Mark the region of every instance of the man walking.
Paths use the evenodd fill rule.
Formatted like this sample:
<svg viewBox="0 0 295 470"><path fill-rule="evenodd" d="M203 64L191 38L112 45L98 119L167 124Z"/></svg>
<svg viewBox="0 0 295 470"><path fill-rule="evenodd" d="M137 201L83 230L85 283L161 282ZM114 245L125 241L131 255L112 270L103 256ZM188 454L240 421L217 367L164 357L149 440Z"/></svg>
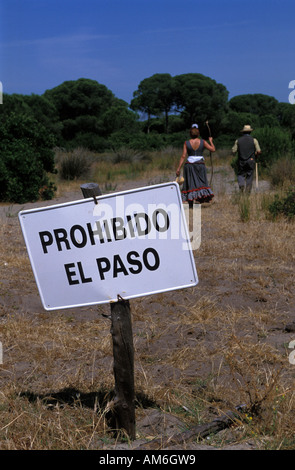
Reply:
<svg viewBox="0 0 295 470"><path fill-rule="evenodd" d="M238 152L238 171L237 176L238 180L238 184L241 191L251 192L252 186L253 177L255 165L255 159L257 159L257 156L261 154L261 150L259 144L257 140L250 135L253 130L250 125L245 125L241 132L243 134L240 138L236 140L234 145L232 149L232 153L235 154Z"/></svg>

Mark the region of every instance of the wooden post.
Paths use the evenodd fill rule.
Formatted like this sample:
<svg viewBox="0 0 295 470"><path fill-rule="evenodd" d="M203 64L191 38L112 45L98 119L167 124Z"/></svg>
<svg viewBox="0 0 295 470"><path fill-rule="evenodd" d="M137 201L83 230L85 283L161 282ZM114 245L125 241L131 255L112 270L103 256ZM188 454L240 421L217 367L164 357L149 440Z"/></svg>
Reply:
<svg viewBox="0 0 295 470"><path fill-rule="evenodd" d="M115 427L117 431L123 429L131 440L135 440L135 402L134 379L134 353L133 338L131 316L129 301L122 298L118 295L118 301L111 303L111 332L113 344L114 368L115 390L114 404L112 412L113 420ZM92 196L97 204L95 196L102 195L98 185L94 183L87 183L80 186L85 199Z"/></svg>
<svg viewBox="0 0 295 470"><path fill-rule="evenodd" d="M80 186L80 187L83 194L84 198L88 198L90 197L103 195L97 183L87 183Z"/></svg>
<svg viewBox="0 0 295 470"><path fill-rule="evenodd" d="M134 355L133 338L131 318L129 301L121 299L111 303L111 320L112 322L111 331L113 343L114 369L115 387L114 410L114 416L117 429L124 429L131 440L135 440L135 403L134 380Z"/></svg>
<svg viewBox="0 0 295 470"><path fill-rule="evenodd" d="M256 190L258 190L258 164L256 161L255 166L256 181Z"/></svg>

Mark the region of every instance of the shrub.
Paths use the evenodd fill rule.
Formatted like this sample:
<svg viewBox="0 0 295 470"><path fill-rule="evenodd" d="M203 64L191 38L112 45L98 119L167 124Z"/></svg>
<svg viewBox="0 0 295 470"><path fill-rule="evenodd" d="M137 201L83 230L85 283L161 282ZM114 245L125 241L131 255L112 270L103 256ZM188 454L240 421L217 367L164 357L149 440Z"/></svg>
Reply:
<svg viewBox="0 0 295 470"><path fill-rule="evenodd" d="M89 154L89 151L82 148L78 148L71 151L65 152L59 156L59 168L60 177L65 180L73 180L81 177L88 176L91 166L92 161Z"/></svg>
<svg viewBox="0 0 295 470"><path fill-rule="evenodd" d="M54 172L54 155L52 150L53 144L53 138L45 130L45 128L32 118L25 115L10 113L0 124L0 199L3 201L22 203L39 199L40 195L44 198L52 198L55 189L54 185L50 183L47 172Z"/></svg>
<svg viewBox="0 0 295 470"><path fill-rule="evenodd" d="M52 199L55 187L50 182L41 162L36 152L28 142L21 141L11 143L5 153L5 157L2 156L0 174L0 199L4 201L23 203L27 201L33 201L39 199L41 187L45 189L42 194L42 199Z"/></svg>
<svg viewBox="0 0 295 470"><path fill-rule="evenodd" d="M269 211L274 219L275 218L280 214L285 216L290 220L294 218L295 214L295 189L290 188L285 196L281 197L281 198L277 195L276 194L274 200L269 206Z"/></svg>
<svg viewBox="0 0 295 470"><path fill-rule="evenodd" d="M250 219L250 199L248 194L240 194L239 203L239 210L240 218L242 222L248 222Z"/></svg>
<svg viewBox="0 0 295 470"><path fill-rule="evenodd" d="M118 150L114 151L113 162L114 163L120 163L122 162L133 163L141 161L149 161L150 157L145 153L126 147L123 147Z"/></svg>
<svg viewBox="0 0 295 470"><path fill-rule="evenodd" d="M278 127L270 127L266 126L266 127L256 129L253 133L253 137L257 138L261 148L262 153L259 157L259 161L263 167L270 168L273 163L282 157L286 156L290 154L292 150L292 143L291 136L288 130Z"/></svg>
<svg viewBox="0 0 295 470"><path fill-rule="evenodd" d="M136 133L135 135L131 136L128 143L128 147L135 149L139 149L142 151L147 151L158 150L165 147L167 144L167 134L160 134L151 132L147 134L141 133Z"/></svg>
<svg viewBox="0 0 295 470"><path fill-rule="evenodd" d="M279 186L283 187L284 186L292 184L295 180L295 159L287 156L276 161L271 167L269 173L270 181L273 187Z"/></svg>

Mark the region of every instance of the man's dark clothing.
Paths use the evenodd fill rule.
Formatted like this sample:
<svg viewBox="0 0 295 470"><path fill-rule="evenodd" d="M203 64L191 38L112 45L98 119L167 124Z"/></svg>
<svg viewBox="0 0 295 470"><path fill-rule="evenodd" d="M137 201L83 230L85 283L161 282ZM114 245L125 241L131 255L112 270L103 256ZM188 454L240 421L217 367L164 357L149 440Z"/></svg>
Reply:
<svg viewBox="0 0 295 470"><path fill-rule="evenodd" d="M238 152L238 183L241 190L245 189L249 192L251 191L254 172L255 166L255 153L261 151L257 140L253 138L250 134L246 133L236 141L234 146L232 150L234 153Z"/></svg>

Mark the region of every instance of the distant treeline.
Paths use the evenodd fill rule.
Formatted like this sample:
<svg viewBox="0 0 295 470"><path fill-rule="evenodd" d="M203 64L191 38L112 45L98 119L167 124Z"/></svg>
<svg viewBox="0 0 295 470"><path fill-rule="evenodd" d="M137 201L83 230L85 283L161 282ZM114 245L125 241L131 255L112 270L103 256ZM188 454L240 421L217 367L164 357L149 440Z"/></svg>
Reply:
<svg viewBox="0 0 295 470"><path fill-rule="evenodd" d="M83 78L73 81L67 81L41 95L3 94L3 103L0 107L0 199L5 200L8 194L14 194L24 178L30 178L32 182L32 195L36 193L36 186L40 187L40 178L43 187L48 189L49 185L45 173L54 171L54 158L51 151L55 147L60 147L70 150L81 146L95 152L103 152L125 146L139 150L152 150L170 146L181 146L187 135L187 130L193 122L198 123L202 136L208 139L208 131L205 122L209 121L211 131L217 146L230 147L244 125L251 124L262 143L272 141L273 155L263 153L265 160L264 165L278 157L280 152L294 152L295 130L295 105L279 102L273 97L262 94L251 94L237 96L229 100L229 93L225 86L206 76L196 73L184 74L173 77L166 73L154 75L141 81L130 103L117 98L107 87L93 80ZM15 178L16 171L21 177Z"/></svg>
<svg viewBox="0 0 295 470"><path fill-rule="evenodd" d="M225 86L202 74L190 73L173 77L169 74L156 74L143 80L133 94L133 99L128 103L118 98L105 86L93 80L83 78L73 81L67 81L41 95L4 94L0 114L1 121L13 112L18 115L25 115L35 119L46 128L47 133L51 133L57 146L68 148L82 146L100 152L119 145L129 145L133 147L157 148L171 141L171 136L179 133L180 144L183 140L183 135L193 122L197 122L205 138L207 132L205 122L209 120L211 130L214 137L229 143L238 135L245 123L251 124L255 129L263 127L279 127L290 132L291 138L295 139L295 107L288 103L280 103L273 97L261 94L251 94L236 96L228 100L229 93ZM146 134L152 134L155 138L145 139Z"/></svg>

